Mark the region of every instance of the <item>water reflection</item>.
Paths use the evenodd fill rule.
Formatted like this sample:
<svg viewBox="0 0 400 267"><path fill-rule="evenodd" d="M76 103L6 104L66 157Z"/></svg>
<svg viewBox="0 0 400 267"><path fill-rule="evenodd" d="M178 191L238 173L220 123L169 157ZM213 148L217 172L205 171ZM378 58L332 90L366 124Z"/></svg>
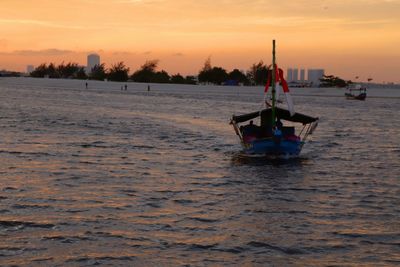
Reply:
<svg viewBox="0 0 400 267"><path fill-rule="evenodd" d="M167 90L153 90L151 95L132 90L124 94L110 90L110 83L99 83L102 89L79 91L73 83L78 81L61 81L36 79L20 86L13 84L5 87L0 84L0 97L10 100L0 102L2 136L0 144L2 159L0 163L0 232L1 238L0 265L108 265L117 266L214 265L275 266L374 265L398 262L399 224L398 142L400 118L395 111L400 109L400 103L392 101L389 106L379 99L350 105L342 98L296 97L297 107L306 113L317 114L322 118L314 141L305 147L300 158L282 160L248 157L239 152L238 140L226 123L234 108L245 111L259 106L253 101L261 91L245 88L246 98L238 99L229 87L189 87L169 86ZM55 90L45 89L48 83L54 83ZM312 100L312 110L306 110ZM370 257L372 246L375 257ZM13 82L24 83L23 78Z"/></svg>

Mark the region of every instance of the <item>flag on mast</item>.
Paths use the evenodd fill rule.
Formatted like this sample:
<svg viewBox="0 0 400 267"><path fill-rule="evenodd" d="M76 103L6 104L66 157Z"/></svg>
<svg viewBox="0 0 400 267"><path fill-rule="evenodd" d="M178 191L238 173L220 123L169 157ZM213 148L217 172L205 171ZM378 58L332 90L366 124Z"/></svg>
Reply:
<svg viewBox="0 0 400 267"><path fill-rule="evenodd" d="M276 80L276 84L279 89L280 86L283 90L286 100L291 117L292 116L295 114L293 102L292 98L290 94L289 88L287 83L283 76L283 70L279 68L276 65L276 76L275 74ZM271 83L271 77L272 69L269 73L267 82L265 88L265 93L267 93Z"/></svg>

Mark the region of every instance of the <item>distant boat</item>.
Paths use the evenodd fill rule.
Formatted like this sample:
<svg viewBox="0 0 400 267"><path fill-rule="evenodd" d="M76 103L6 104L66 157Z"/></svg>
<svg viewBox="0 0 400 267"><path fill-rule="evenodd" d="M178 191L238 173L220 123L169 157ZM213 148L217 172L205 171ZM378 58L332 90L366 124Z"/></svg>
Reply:
<svg viewBox="0 0 400 267"><path fill-rule="evenodd" d="M354 100L365 100L367 96L366 89L367 91L366 87L356 83L357 84L350 84L346 89L345 96L347 99Z"/></svg>
<svg viewBox="0 0 400 267"><path fill-rule="evenodd" d="M230 122L239 138L244 149L245 154L250 155L263 156L275 158L282 158L295 157L299 155L308 136L314 131L318 124L318 118L294 112L293 105L290 97L288 85L283 77L283 71L276 66L275 59L275 40L273 40L273 63L269 70L268 81L265 88L265 93L263 106L266 105L261 110L241 115L233 115ZM289 108L288 110L277 107L277 86L282 87ZM299 134L296 134L296 130L294 126L288 124L299 123L303 126ZM271 103L264 100L271 84ZM253 119L260 117L260 121L259 125L253 123ZM286 127L283 123L287 124Z"/></svg>

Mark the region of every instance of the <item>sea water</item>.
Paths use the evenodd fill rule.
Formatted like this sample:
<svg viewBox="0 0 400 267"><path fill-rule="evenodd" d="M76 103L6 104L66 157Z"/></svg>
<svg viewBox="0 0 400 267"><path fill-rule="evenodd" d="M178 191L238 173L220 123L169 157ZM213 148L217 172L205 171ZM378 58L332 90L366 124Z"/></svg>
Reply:
<svg viewBox="0 0 400 267"><path fill-rule="evenodd" d="M147 84L129 83L125 92L123 83L89 81L85 90L85 81L20 78L0 78L0 265L51 266L88 266L95 265L140 266L199 266L242 265L259 266L322 265L387 266L400 264L400 89L369 89L366 101L345 100L343 89L300 88L292 90L296 111L320 118L319 126L306 144L299 159L272 161L244 157L237 137L229 124L230 115L258 111L263 95L263 87L231 87L151 84L148 92Z"/></svg>

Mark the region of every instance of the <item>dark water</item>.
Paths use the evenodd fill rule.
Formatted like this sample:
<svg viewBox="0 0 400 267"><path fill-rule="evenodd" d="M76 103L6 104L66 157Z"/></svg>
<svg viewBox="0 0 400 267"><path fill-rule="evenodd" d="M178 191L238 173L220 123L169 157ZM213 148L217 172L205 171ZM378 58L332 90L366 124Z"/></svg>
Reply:
<svg viewBox="0 0 400 267"><path fill-rule="evenodd" d="M369 97L366 102L345 100L341 91L298 90L294 97L297 111L320 117L320 124L310 141L305 146L300 159L285 161L270 161L241 157L238 141L228 123L231 113L252 111L260 106L262 88L248 88L153 85L150 92L146 92L147 85L129 84L127 92L119 90L121 84L107 83L89 83L89 90L84 90L83 82L21 79L1 79L0 84L0 265L49 266L89 266L93 265L132 266L219 266L223 265L272 266L392 266L400 265L400 101L397 90L372 91L372 95L393 97Z"/></svg>

